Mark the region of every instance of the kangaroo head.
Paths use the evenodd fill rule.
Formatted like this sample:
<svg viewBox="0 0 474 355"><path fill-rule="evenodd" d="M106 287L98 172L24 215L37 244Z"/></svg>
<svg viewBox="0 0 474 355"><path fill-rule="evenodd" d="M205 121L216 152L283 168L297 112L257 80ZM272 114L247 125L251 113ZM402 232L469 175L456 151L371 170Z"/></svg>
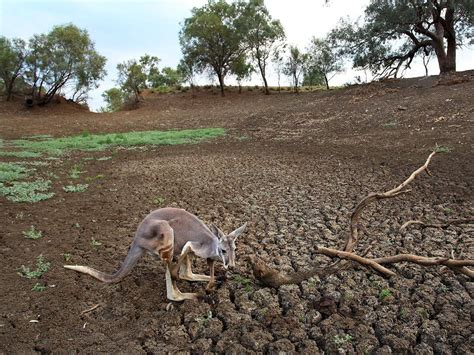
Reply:
<svg viewBox="0 0 474 355"><path fill-rule="evenodd" d="M246 227L247 223L246 223L226 236L217 226L213 225L211 226L211 230L213 234L217 236L219 240L219 256L223 262L224 268L233 267L235 266L235 253L236 247L235 242L238 236L243 232Z"/></svg>

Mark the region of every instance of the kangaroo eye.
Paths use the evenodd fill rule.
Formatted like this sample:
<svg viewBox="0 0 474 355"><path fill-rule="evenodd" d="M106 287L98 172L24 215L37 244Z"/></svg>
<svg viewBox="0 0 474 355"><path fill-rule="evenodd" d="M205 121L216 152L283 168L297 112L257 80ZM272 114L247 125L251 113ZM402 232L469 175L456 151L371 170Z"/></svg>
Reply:
<svg viewBox="0 0 474 355"><path fill-rule="evenodd" d="M225 254L227 253L227 251L223 249L222 248L222 253Z"/></svg>

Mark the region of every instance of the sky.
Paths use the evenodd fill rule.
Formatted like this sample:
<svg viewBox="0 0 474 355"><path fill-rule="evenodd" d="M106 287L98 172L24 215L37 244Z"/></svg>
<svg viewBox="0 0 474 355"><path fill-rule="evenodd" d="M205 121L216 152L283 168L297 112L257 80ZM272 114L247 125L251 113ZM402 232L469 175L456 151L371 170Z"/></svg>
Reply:
<svg viewBox="0 0 474 355"><path fill-rule="evenodd" d="M106 70L108 74L105 80L101 82L99 88L90 93L89 106L95 111L103 105L101 94L106 90L115 86L117 64L126 60L139 57L145 53L157 56L161 59L160 66L176 66L182 56L179 44L179 32L184 19L190 16L192 7L201 7L207 0L26 0L0 0L0 34L9 38L18 37L28 40L33 34L49 32L54 25L70 23L87 30L99 53L107 58ZM363 10L370 0L333 0L326 4L324 0L265 0L266 5L272 17L281 21L286 33L288 43L298 45L301 50L307 47L312 36L322 37L335 27L340 18L350 16L352 20L363 15ZM457 70L465 70L474 68L474 49L463 49L458 54ZM331 79L330 84L339 85L354 81L355 75L362 75L349 69ZM413 65L411 70L406 73L407 77L424 75L424 69L419 61ZM430 62L430 74L438 74L436 59ZM277 85L276 75L269 72L269 85ZM261 84L261 79L255 74L249 84ZM203 84L207 77L198 79L198 84ZM234 83L232 79L227 79L228 84ZM282 85L286 85L289 81L282 81Z"/></svg>

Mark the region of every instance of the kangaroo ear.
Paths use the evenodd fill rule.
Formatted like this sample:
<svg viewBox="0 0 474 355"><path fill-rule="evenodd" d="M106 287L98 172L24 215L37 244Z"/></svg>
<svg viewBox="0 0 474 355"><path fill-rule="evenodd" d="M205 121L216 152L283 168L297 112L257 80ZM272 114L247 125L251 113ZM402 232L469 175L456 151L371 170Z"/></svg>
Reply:
<svg viewBox="0 0 474 355"><path fill-rule="evenodd" d="M220 239L224 236L224 234L216 225L212 224L211 223L210 229L213 234Z"/></svg>
<svg viewBox="0 0 474 355"><path fill-rule="evenodd" d="M244 231L247 225L247 222L240 227L229 234L229 236L236 240L239 235Z"/></svg>

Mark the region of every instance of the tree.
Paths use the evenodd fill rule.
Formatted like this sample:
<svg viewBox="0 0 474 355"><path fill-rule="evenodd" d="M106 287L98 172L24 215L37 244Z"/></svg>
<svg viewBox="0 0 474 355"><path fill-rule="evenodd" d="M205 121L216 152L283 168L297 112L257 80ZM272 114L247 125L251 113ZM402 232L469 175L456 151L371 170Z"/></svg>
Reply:
<svg viewBox="0 0 474 355"><path fill-rule="evenodd" d="M193 97L195 96L194 87L195 68L194 61L189 58L185 57L180 60L180 61L177 67L177 72L178 70L180 74L183 79L183 82L188 82L190 85Z"/></svg>
<svg viewBox="0 0 474 355"><path fill-rule="evenodd" d="M329 80L333 78L338 72L342 71L343 67L343 63L341 57L336 53L328 40L320 39L313 37L308 50L308 56L307 67L309 68L309 72L317 78L318 75L323 78L327 88L329 91Z"/></svg>
<svg viewBox="0 0 474 355"><path fill-rule="evenodd" d="M268 61L276 45L285 39L285 35L283 27L279 20L273 20L266 7L263 0L250 0L245 6L244 14L241 19L243 20L242 26L246 34L246 40L251 50L250 53L260 72L265 88L265 94L269 94L266 72Z"/></svg>
<svg viewBox="0 0 474 355"><path fill-rule="evenodd" d="M230 4L223 0L214 1L208 0L208 3L202 7L192 9L192 16L185 19L184 23L180 32L180 42L183 55L194 63L195 67L198 72L202 72L206 70L210 70L217 76L221 91L221 95L224 96L224 80L226 76L231 70L234 62L241 61L246 55L248 46L244 39L245 34L238 25L242 21L241 17L244 9L242 3L234 3Z"/></svg>
<svg viewBox="0 0 474 355"><path fill-rule="evenodd" d="M245 61L244 57L243 60L234 62L232 67L232 71L236 77L239 88L239 95L242 91L242 88L241 84L243 80L250 78L254 70L253 66Z"/></svg>
<svg viewBox="0 0 474 355"><path fill-rule="evenodd" d="M133 95L135 99L135 103L139 101L140 95L143 89L147 88L147 74L144 72L143 67L137 60L133 59L124 62L117 65L118 75L117 83L124 92Z"/></svg>
<svg viewBox="0 0 474 355"><path fill-rule="evenodd" d="M121 89L117 88L112 88L110 89L105 91L102 95L105 101L106 105L105 107L101 108L102 113L103 112L112 112L117 111L121 109L126 99L126 95Z"/></svg>
<svg viewBox="0 0 474 355"><path fill-rule="evenodd" d="M47 104L58 93L67 89L73 92L72 98L78 101L85 96L90 89L98 86L97 82L102 79L106 73L104 67L107 59L97 53L87 31L81 29L71 24L54 27L48 34L34 35L29 42L29 54L26 59L27 66L26 71L27 82L31 87L33 98L40 103Z"/></svg>
<svg viewBox="0 0 474 355"><path fill-rule="evenodd" d="M6 100L9 101L13 93L16 79L24 74L24 65L27 52L25 41L17 38L10 40L3 36L0 36L0 78L3 82L4 89L7 96Z"/></svg>
<svg viewBox="0 0 474 355"><path fill-rule="evenodd" d="M334 40L341 43L341 53L351 57L355 68L368 68L376 75L382 77L397 76L402 68L404 70L410 67L414 57L431 48L435 51L441 73L456 71L456 49L466 41L474 37L474 2L469 0L441 0L379 1L373 0L365 10L365 22L361 25L343 21L330 35Z"/></svg>
<svg viewBox="0 0 474 355"><path fill-rule="evenodd" d="M275 73L277 74L278 90L280 93L281 89L281 75L284 69L285 63L285 59L286 43L275 48L273 52L272 57L271 59L275 69Z"/></svg>
<svg viewBox="0 0 474 355"><path fill-rule="evenodd" d="M181 84L184 80L183 75L179 69L174 69L170 67L164 67L161 72L157 74L153 81L153 87L163 87L161 86L170 87L175 87Z"/></svg>
<svg viewBox="0 0 474 355"><path fill-rule="evenodd" d="M295 46L290 46L289 50L289 54L286 60L285 65L283 69L283 73L291 78L295 92L298 93L299 82L301 75L303 72L308 58L307 54L303 53Z"/></svg>
<svg viewBox="0 0 474 355"><path fill-rule="evenodd" d="M142 72L145 77L145 81L143 85L144 88L155 87L155 82L160 75L158 65L161 60L157 56L153 56L146 54L139 58L138 63L140 67L140 71Z"/></svg>

